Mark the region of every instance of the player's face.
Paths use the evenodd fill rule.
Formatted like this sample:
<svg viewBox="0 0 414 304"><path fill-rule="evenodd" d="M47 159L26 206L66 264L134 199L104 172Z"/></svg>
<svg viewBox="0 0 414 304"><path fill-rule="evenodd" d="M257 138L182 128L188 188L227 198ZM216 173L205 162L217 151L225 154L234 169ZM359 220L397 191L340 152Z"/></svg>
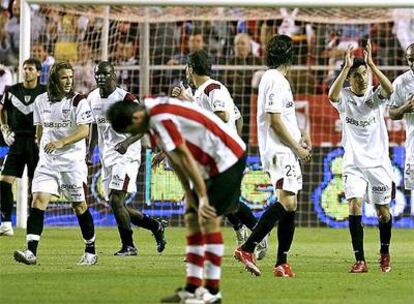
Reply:
<svg viewBox="0 0 414 304"><path fill-rule="evenodd" d="M361 66L360 66L349 76L349 80L351 87L354 91L363 92L367 89L368 85L368 74L367 67L363 65Z"/></svg>
<svg viewBox="0 0 414 304"><path fill-rule="evenodd" d="M411 47L407 50L406 57L408 64L413 72L414 72L414 46L412 47Z"/></svg>
<svg viewBox="0 0 414 304"><path fill-rule="evenodd" d="M71 91L73 84L73 71L70 69L61 69L58 73L58 77L59 87L61 91L65 93L69 93Z"/></svg>
<svg viewBox="0 0 414 304"><path fill-rule="evenodd" d="M26 82L30 82L35 80L40 76L40 72L37 70L35 65L30 64L26 64L23 66L24 74L24 81Z"/></svg>
<svg viewBox="0 0 414 304"><path fill-rule="evenodd" d="M138 111L133 114L131 125L127 127L126 132L131 134L133 135L142 134L146 132L147 131L145 125L146 127L145 120L145 112L143 111Z"/></svg>
<svg viewBox="0 0 414 304"><path fill-rule="evenodd" d="M114 72L110 66L98 66L95 71L95 78L97 85L100 89L106 89L113 86L113 82L115 81L115 76Z"/></svg>

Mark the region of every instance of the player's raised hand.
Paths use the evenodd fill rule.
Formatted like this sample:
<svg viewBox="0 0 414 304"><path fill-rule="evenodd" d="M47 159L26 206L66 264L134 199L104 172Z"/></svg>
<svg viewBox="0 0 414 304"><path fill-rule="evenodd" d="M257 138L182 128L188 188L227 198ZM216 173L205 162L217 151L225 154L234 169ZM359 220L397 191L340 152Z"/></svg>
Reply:
<svg viewBox="0 0 414 304"><path fill-rule="evenodd" d="M182 91L181 87L177 86L173 88L172 91L171 96L175 98L180 98L181 100L180 96L181 97L183 89Z"/></svg>
<svg viewBox="0 0 414 304"><path fill-rule="evenodd" d="M345 65L343 66L346 68L351 68L353 64L354 58L353 52L353 48L352 46L348 46L348 47L345 54L344 61Z"/></svg>
<svg viewBox="0 0 414 304"><path fill-rule="evenodd" d="M62 141L58 140L59 141L54 141L49 143L45 145L44 150L45 152L50 154L51 153L55 152L58 149L62 148L64 145L64 143Z"/></svg>
<svg viewBox="0 0 414 304"><path fill-rule="evenodd" d="M370 39L368 39L366 47L364 51L364 59L365 61L369 66L374 64L372 57L372 47Z"/></svg>

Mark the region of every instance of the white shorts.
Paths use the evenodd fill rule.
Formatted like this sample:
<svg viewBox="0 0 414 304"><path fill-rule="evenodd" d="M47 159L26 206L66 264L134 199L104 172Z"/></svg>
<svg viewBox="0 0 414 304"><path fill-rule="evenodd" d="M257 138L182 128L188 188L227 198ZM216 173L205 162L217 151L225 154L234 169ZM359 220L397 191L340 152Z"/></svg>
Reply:
<svg viewBox="0 0 414 304"><path fill-rule="evenodd" d="M82 202L86 200L85 194L87 183L87 177L88 171L86 163L83 161L79 161L73 162L70 171L66 169L62 170L56 163L43 161L38 164L35 170L32 185L32 193L39 192L49 193L56 196L62 195L71 202Z"/></svg>
<svg viewBox="0 0 414 304"><path fill-rule="evenodd" d="M302 179L301 168L298 159L294 153L276 153L271 161L267 167L266 171L270 177L272 185L277 189L280 189L297 194L302 188Z"/></svg>
<svg viewBox="0 0 414 304"><path fill-rule="evenodd" d="M128 193L132 193L137 191L136 182L138 174L140 163L139 161L127 162L129 163L123 162L117 163L112 166L108 167L102 167L102 182L103 188L105 195L105 199L109 200L109 195L111 190L119 190L124 191Z"/></svg>
<svg viewBox="0 0 414 304"><path fill-rule="evenodd" d="M405 160L404 177L404 183L405 189L410 190L414 190L414 157L409 157L407 156Z"/></svg>
<svg viewBox="0 0 414 304"><path fill-rule="evenodd" d="M360 198L369 203L379 205L385 205L389 204L392 198L393 191L392 168L388 168L388 166L379 166L381 167L365 168L349 167L344 169L343 175L345 192L345 196L347 200L353 198Z"/></svg>

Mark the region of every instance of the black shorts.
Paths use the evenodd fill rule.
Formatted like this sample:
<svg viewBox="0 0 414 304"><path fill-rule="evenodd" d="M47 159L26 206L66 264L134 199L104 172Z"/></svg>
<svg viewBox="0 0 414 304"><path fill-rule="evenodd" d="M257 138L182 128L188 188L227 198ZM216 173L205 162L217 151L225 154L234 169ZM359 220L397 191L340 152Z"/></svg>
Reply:
<svg viewBox="0 0 414 304"><path fill-rule="evenodd" d="M246 163L246 157L244 156L231 167L225 171L205 181L207 189L207 194L210 204L215 207L218 216L236 212L239 207L241 191L241 184ZM188 209L187 212L194 212L195 210ZM197 196L194 192L194 195L197 199Z"/></svg>
<svg viewBox="0 0 414 304"><path fill-rule="evenodd" d="M33 178L34 173L39 157L39 152L38 147L33 136L22 136L16 135L14 144L10 148L8 154L4 160L1 172L1 175L7 176L22 177L24 169L27 164L28 172L28 177Z"/></svg>

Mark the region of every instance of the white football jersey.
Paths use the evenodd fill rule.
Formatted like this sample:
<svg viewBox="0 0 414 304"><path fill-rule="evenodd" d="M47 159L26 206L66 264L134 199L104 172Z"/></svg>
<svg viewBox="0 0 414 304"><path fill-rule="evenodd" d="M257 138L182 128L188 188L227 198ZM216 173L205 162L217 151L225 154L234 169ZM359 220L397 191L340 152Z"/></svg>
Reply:
<svg viewBox="0 0 414 304"><path fill-rule="evenodd" d="M236 120L240 118L240 113L235 105L233 100L227 88L223 84L218 81L210 79L205 82L196 90L194 94L194 101L204 109L211 112L227 112L229 116L229 120L225 124L232 130L237 133L236 124Z"/></svg>
<svg viewBox="0 0 414 304"><path fill-rule="evenodd" d="M390 107L395 108L400 107L406 103L408 99L414 96L414 73L411 69L395 79L393 83L394 91L390 99ZM405 113L404 116L406 123L406 141L405 145L406 149L406 157L414 157L414 113Z"/></svg>
<svg viewBox="0 0 414 304"><path fill-rule="evenodd" d="M245 155L246 145L238 135L233 133L217 115L194 104L190 103L184 103L177 99L165 97L164 98L146 99L144 104L149 114L150 139L153 146L157 146L167 152L173 151L179 145L185 143L198 164L204 179L217 175L228 169L232 166Z"/></svg>
<svg viewBox="0 0 414 304"><path fill-rule="evenodd" d="M364 96L358 96L351 92L349 87L341 90L340 95L337 102L331 102L334 107L338 110L342 124L342 145L345 151L343 163L344 168L351 166L355 166L361 168L367 168L381 166L390 166L389 151L389 143L387 130L384 118L384 112L386 99L380 99L381 86L376 89L369 87Z"/></svg>
<svg viewBox="0 0 414 304"><path fill-rule="evenodd" d="M119 101L123 101L138 102L134 95L118 87L106 98L100 96L98 88L89 93L87 99L91 108L94 121L97 125L98 135L98 144L102 166L109 167L124 160L134 161L141 159L141 140L138 141L129 146L126 153L122 155L115 150L115 146L130 136L126 134L121 134L114 131L110 123L106 118L106 112L111 105Z"/></svg>
<svg viewBox="0 0 414 304"><path fill-rule="evenodd" d="M257 112L258 140L263 169L268 170L276 153L285 153L292 152L289 147L282 143L271 127L270 120L267 114L277 113L281 114L281 118L286 128L295 141L299 142L301 138L301 133L296 118L295 105L292 92L291 87L287 79L276 69L269 69L262 76L259 86Z"/></svg>
<svg viewBox="0 0 414 304"><path fill-rule="evenodd" d="M56 150L53 154L48 154L44 152L44 146L50 142L59 140L72 134L77 129L79 125L92 123L93 121L91 110L85 96L76 93L72 98L64 97L61 101L53 102L50 101L47 93L43 93L36 98L34 102L33 121L35 125L41 125L43 129L40 145L40 150L39 155L41 159L56 160L60 162L72 164L75 161L85 161L86 153L86 143L85 139Z"/></svg>

